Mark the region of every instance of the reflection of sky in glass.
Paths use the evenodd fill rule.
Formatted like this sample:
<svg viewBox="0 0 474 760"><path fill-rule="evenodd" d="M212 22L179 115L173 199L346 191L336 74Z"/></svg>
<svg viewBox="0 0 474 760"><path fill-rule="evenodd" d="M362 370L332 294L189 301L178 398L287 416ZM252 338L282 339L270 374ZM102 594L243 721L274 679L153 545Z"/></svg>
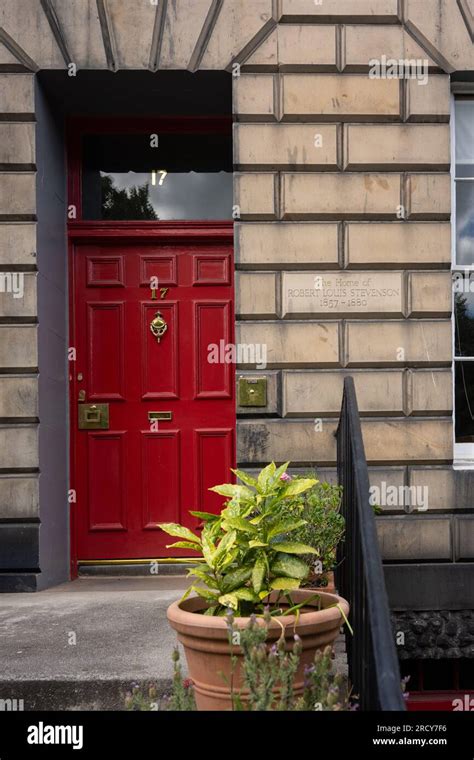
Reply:
<svg viewBox="0 0 474 760"><path fill-rule="evenodd" d="M470 293L465 295L466 301L466 306L467 308L466 312L467 316L471 319L474 319L474 293Z"/></svg>
<svg viewBox="0 0 474 760"><path fill-rule="evenodd" d="M457 99L456 104L455 123L456 159L456 177L474 177L474 99L464 100Z"/></svg>
<svg viewBox="0 0 474 760"><path fill-rule="evenodd" d="M456 259L459 265L474 265L474 100L456 100L455 123L456 170ZM474 363L457 361L455 365L455 426L456 442L474 443ZM455 356L474 357L474 293L469 291L474 285L474 278L467 273L458 284L463 283L465 291L455 297Z"/></svg>
<svg viewBox="0 0 474 760"><path fill-rule="evenodd" d="M160 220L185 219L193 220L202 219L226 220L232 218L233 193L231 172L195 173L197 172L169 173L164 176L157 169L155 178L156 184L152 185L152 174L131 172L123 173L108 173L113 179L115 188L120 190L149 183L149 199ZM107 174L101 171L101 177Z"/></svg>
<svg viewBox="0 0 474 760"><path fill-rule="evenodd" d="M474 263L474 99L463 100L459 98L456 102L455 120L456 158L456 216L456 234L457 238L456 257L458 264L469 265Z"/></svg>
<svg viewBox="0 0 474 760"><path fill-rule="evenodd" d="M456 233L457 237L456 254L457 263L461 265L467 265L474 264L474 182L465 181L456 183Z"/></svg>

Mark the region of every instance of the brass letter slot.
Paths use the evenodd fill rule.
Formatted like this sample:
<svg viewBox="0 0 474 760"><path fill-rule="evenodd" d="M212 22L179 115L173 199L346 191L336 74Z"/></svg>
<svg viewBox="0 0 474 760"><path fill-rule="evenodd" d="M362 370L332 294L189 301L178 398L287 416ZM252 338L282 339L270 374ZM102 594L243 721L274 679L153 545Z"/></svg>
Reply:
<svg viewBox="0 0 474 760"><path fill-rule="evenodd" d="M148 419L150 422L156 420L168 420L168 421L172 420L173 413L170 411L152 411L148 413Z"/></svg>
<svg viewBox="0 0 474 760"><path fill-rule="evenodd" d="M109 404L94 404L80 403L78 406L78 429L109 429Z"/></svg>

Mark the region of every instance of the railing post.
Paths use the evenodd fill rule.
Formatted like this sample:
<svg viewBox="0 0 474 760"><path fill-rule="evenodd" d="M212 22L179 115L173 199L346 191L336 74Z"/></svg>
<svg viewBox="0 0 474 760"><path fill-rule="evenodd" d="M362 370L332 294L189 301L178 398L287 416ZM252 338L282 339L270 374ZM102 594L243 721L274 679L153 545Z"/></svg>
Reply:
<svg viewBox="0 0 474 760"><path fill-rule="evenodd" d="M346 645L348 656L350 682L363 710L405 710L398 662L390 620L390 615L381 558L378 545L374 513L369 500L369 479L353 377L345 377L343 396L339 425L336 433L338 481L343 488L341 512L346 522L346 535L343 543L338 550L338 567L336 571L336 580L339 592L349 601L351 608L351 618L354 635L346 631Z"/></svg>

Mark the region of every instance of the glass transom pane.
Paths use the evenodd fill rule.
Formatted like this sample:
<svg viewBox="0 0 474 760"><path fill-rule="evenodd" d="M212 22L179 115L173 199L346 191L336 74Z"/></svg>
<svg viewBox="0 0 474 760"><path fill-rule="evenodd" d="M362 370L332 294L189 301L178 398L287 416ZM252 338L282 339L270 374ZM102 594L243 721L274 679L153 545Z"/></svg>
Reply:
<svg viewBox="0 0 474 760"><path fill-rule="evenodd" d="M84 219L127 220L224 220L232 218L233 189L232 184L232 150L230 136L219 134L165 134L152 140L151 134L99 135L86 135L83 141L82 194Z"/></svg>

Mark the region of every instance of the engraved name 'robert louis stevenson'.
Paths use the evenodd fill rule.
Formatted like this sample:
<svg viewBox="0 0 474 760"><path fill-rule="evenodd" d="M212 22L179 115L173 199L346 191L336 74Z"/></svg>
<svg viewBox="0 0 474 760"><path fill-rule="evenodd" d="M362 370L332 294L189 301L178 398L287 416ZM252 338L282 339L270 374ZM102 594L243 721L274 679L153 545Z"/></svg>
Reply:
<svg viewBox="0 0 474 760"><path fill-rule="evenodd" d="M374 313L389 313L401 315L403 310L402 301L403 296L402 275L397 272L376 273L372 272L360 272L352 274L305 272L307 273L285 273L283 277L283 305L285 314L305 314Z"/></svg>

